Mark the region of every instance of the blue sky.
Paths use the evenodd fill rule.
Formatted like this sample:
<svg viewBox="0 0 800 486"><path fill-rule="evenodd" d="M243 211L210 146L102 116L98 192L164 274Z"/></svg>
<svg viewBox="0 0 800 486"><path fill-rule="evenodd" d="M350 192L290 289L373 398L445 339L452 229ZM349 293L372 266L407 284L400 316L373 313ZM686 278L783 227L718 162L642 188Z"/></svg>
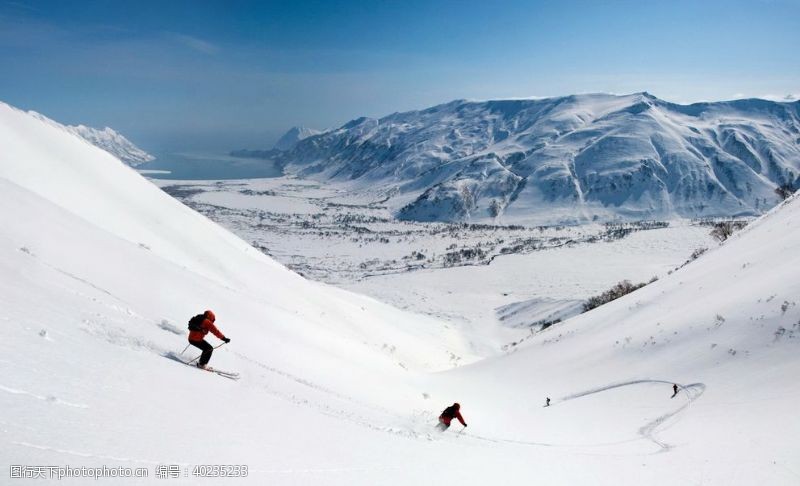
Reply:
<svg viewBox="0 0 800 486"><path fill-rule="evenodd" d="M0 100L22 108L37 110L61 122L114 127L147 150L226 150L234 148L268 148L290 125L329 128L360 116L379 116L463 98L476 99L561 95L589 92L629 93L643 90L674 102L772 96L777 98L800 93L800 0L700 1L456 1L450 2L384 1L178 1L62 1L0 0Z"/></svg>

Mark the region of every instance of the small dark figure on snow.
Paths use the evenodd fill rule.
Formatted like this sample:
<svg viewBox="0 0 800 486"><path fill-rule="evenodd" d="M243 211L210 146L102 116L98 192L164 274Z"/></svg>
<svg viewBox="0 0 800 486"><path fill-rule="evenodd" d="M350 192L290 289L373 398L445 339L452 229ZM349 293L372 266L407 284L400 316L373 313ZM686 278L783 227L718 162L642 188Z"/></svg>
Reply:
<svg viewBox="0 0 800 486"><path fill-rule="evenodd" d="M550 405L550 401L552 400L548 397L547 396L546 401L545 407L549 407Z"/></svg>
<svg viewBox="0 0 800 486"><path fill-rule="evenodd" d="M670 398L674 398L674 396L676 396L678 392L678 386L677 384L673 384L673 396Z"/></svg>
<svg viewBox="0 0 800 486"><path fill-rule="evenodd" d="M211 310L207 310L203 313L192 318L189 322L189 331L188 340L190 344L200 349L202 353L198 362L197 366L201 368L205 368L211 357L213 350L213 346L205 340L205 336L210 332L226 343L230 343L230 339L224 336L217 328L214 324L215 320L215 315Z"/></svg>
<svg viewBox="0 0 800 486"><path fill-rule="evenodd" d="M436 426L443 431L450 427L451 421L455 418L465 427L467 426L460 412L460 403L455 403L448 407L443 411L439 417L439 424Z"/></svg>

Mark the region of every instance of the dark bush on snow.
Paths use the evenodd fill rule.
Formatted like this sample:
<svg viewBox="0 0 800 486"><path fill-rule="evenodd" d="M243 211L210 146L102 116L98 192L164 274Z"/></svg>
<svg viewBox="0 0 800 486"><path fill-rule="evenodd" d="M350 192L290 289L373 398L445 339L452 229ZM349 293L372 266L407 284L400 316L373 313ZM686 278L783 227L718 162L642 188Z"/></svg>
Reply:
<svg viewBox="0 0 800 486"><path fill-rule="evenodd" d="M726 241L734 232L739 230L746 226L746 222L738 221L721 221L713 224L713 228L710 234L713 238L720 242Z"/></svg>
<svg viewBox="0 0 800 486"><path fill-rule="evenodd" d="M694 250L689 259L686 263L688 263L697 259L698 258L708 250L709 249L705 247L701 247Z"/></svg>
<svg viewBox="0 0 800 486"><path fill-rule="evenodd" d="M792 196L796 190L795 186L791 183L787 183L775 188L775 192L781 199L785 200Z"/></svg>
<svg viewBox="0 0 800 486"><path fill-rule="evenodd" d="M583 308L584 312L585 312L617 299L646 285L646 283L633 284L627 280L623 280L610 289L599 295L591 297L584 303Z"/></svg>

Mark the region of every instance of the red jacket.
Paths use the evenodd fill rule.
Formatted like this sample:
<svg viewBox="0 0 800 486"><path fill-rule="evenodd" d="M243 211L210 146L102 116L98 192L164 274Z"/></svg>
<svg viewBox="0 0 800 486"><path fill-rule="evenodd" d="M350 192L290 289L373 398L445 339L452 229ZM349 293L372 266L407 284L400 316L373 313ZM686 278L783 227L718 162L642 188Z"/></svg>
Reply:
<svg viewBox="0 0 800 486"><path fill-rule="evenodd" d="M206 317L201 324L201 330L197 331L193 330L189 332L188 339L190 341L202 341L209 332L213 333L217 338L221 339L225 339L225 337L217 328L212 320Z"/></svg>
<svg viewBox="0 0 800 486"><path fill-rule="evenodd" d="M466 424L462 416L459 411L455 411L455 412L454 416L450 416L443 414L439 417L439 421L443 423L448 426L449 426L453 418L454 418L458 419L460 423L464 426L466 426Z"/></svg>

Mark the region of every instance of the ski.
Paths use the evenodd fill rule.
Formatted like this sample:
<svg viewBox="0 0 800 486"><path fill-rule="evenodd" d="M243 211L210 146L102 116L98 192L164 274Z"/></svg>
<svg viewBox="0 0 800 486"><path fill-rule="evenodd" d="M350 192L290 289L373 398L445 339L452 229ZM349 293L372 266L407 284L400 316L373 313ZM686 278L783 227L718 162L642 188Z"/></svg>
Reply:
<svg viewBox="0 0 800 486"><path fill-rule="evenodd" d="M226 371L217 369L209 366L202 368L197 367L195 363L183 360L180 356L173 352L168 352L163 355L167 358L176 361L185 365L196 369L210 372L218 375L224 377L234 380L238 380L240 378L239 373Z"/></svg>
<svg viewBox="0 0 800 486"><path fill-rule="evenodd" d="M199 369L215 373L221 376L235 380L239 380L239 373L226 371L207 366L208 367L202 368L197 368ZM194 366L193 364L188 366Z"/></svg>

